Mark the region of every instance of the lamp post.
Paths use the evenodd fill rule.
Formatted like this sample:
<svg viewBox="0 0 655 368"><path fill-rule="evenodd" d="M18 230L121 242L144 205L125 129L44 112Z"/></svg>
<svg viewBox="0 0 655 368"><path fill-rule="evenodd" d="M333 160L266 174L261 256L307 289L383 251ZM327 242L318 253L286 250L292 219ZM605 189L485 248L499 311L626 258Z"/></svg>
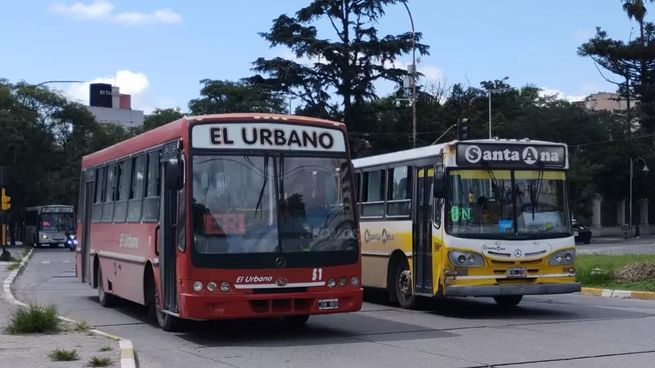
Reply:
<svg viewBox="0 0 655 368"><path fill-rule="evenodd" d="M413 147L416 147L416 85L416 58L415 54L416 50L416 37L414 23L412 14L406 2L402 2L407 11L410 20L412 31L412 56L411 77L412 99L411 97L412 113L412 139Z"/></svg>
<svg viewBox="0 0 655 368"><path fill-rule="evenodd" d="M86 81L74 80L48 80L50 81L45 81L37 84L33 86L38 87L46 84L57 83L82 83Z"/></svg>
<svg viewBox="0 0 655 368"><path fill-rule="evenodd" d="M636 157L634 160L631 156L630 160L629 181L629 233L632 234L633 216L633 185L634 169L634 165L635 161L641 161L643 164L642 172L647 174L650 170L647 165L646 161L640 157Z"/></svg>
<svg viewBox="0 0 655 368"><path fill-rule="evenodd" d="M488 130L489 128L489 139L493 138L492 137L492 110L491 97L493 93L503 93L511 90L511 88L498 88L494 89L487 89L485 90L487 94L488 98L488 119L489 125ZM506 76L500 81L504 81L510 78Z"/></svg>

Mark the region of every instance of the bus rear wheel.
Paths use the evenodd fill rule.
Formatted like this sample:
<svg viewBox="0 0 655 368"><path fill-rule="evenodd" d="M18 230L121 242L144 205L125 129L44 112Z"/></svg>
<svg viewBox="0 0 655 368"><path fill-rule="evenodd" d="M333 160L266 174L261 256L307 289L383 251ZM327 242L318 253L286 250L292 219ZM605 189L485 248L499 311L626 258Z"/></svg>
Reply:
<svg viewBox="0 0 655 368"><path fill-rule="evenodd" d="M98 299L101 306L106 307L113 307L115 300L115 296L108 293L104 290L104 286L103 282L102 271L100 267L98 267L97 277L96 284L97 282Z"/></svg>
<svg viewBox="0 0 655 368"><path fill-rule="evenodd" d="M168 332L174 332L179 330L181 325L181 321L178 317L165 313L161 308L158 289L154 281L154 277L150 276L147 281L149 293L148 308L148 315L153 322L156 322L161 329Z"/></svg>
<svg viewBox="0 0 655 368"><path fill-rule="evenodd" d="M408 264L406 260L399 260L393 270L395 270L392 287L399 305L403 308L410 309L415 308L417 304L417 299L413 292L411 272Z"/></svg>
<svg viewBox="0 0 655 368"><path fill-rule="evenodd" d="M509 308L516 307L521 301L523 296L521 295L505 295L503 296L497 296L493 297L496 303L501 307L505 308Z"/></svg>

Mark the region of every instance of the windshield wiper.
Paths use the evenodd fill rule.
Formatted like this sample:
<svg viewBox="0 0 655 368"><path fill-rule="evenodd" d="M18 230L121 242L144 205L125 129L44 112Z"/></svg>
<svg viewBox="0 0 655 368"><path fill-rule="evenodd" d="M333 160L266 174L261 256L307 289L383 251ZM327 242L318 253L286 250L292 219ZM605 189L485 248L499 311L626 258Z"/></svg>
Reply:
<svg viewBox="0 0 655 368"><path fill-rule="evenodd" d="M531 204L532 219L534 222L535 216L536 208L539 203L539 199L541 191L543 184L544 171L544 167L543 163L540 163L538 172L537 179L531 179L528 185L529 189L529 193ZM536 185L536 190L534 189Z"/></svg>
<svg viewBox="0 0 655 368"><path fill-rule="evenodd" d="M267 154L265 155L264 156L264 181L260 191L256 207L254 213L254 217L256 217L259 210L260 215L260 219L262 214L261 208L262 206L263 197L267 183L268 183L268 175L269 155Z"/></svg>

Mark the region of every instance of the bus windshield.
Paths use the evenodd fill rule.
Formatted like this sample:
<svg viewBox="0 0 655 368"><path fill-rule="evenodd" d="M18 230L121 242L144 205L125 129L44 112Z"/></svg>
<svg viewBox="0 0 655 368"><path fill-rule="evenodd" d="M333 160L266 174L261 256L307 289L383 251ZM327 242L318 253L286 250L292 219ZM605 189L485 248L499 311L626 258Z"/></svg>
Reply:
<svg viewBox="0 0 655 368"><path fill-rule="evenodd" d="M355 238L349 167L348 159L342 158L284 156L268 154L264 155L201 155L193 157L193 230L195 251L201 254L270 253L310 252L355 250L357 243Z"/></svg>
<svg viewBox="0 0 655 368"><path fill-rule="evenodd" d="M75 224L74 217L73 213L42 213L40 216L40 229L43 231L60 231L58 232L67 231L75 231Z"/></svg>
<svg viewBox="0 0 655 368"><path fill-rule="evenodd" d="M449 170L449 192L447 200L447 229L450 234L470 237L499 238L522 236L535 238L568 235L570 231L570 227L565 186L565 173L561 171L517 170L483 170Z"/></svg>

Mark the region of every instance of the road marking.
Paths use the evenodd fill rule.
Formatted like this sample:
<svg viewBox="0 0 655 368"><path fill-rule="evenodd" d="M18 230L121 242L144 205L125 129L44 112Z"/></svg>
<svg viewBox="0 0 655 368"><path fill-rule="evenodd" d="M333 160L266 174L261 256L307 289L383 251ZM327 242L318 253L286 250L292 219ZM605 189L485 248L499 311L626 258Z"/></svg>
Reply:
<svg viewBox="0 0 655 368"><path fill-rule="evenodd" d="M43 261L40 263L44 264L48 264L52 262L45 260L47 261Z"/></svg>

